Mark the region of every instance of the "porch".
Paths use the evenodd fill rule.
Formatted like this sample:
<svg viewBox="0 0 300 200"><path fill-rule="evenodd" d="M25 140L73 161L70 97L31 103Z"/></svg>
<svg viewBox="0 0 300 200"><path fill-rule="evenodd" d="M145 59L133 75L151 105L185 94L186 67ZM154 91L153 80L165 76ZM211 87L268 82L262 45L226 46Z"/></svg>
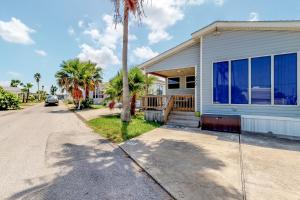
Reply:
<svg viewBox="0 0 300 200"><path fill-rule="evenodd" d="M181 68L168 70L156 71L146 71L147 76L155 76L159 77L165 81L166 87L164 93L166 95L157 95L149 94L147 88L147 95L141 98L141 103L142 107L145 112L145 119L151 121L157 121L161 122L165 124L169 121L170 115L176 113L176 117L172 117L178 120L174 122L179 122L184 125L183 120L186 118L179 115L189 116L188 119L193 120L194 118L194 112L196 111L195 90L195 67L188 67L186 68Z"/></svg>

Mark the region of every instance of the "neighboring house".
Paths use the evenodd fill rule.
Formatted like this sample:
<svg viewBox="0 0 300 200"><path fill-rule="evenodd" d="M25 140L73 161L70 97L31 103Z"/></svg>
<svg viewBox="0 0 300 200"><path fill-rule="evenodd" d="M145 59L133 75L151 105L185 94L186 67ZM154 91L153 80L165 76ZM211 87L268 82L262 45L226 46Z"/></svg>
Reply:
<svg viewBox="0 0 300 200"><path fill-rule="evenodd" d="M101 104L104 100L106 97L106 95L104 93L106 83L100 83L99 85L95 87L94 91L90 91L89 98L92 99L93 99L94 104Z"/></svg>
<svg viewBox="0 0 300 200"><path fill-rule="evenodd" d="M19 96L20 94L21 96L22 92L20 88L16 87L5 87L4 85L3 89L8 92L12 93Z"/></svg>
<svg viewBox="0 0 300 200"><path fill-rule="evenodd" d="M166 84L165 80L161 79L163 78L158 78L149 88L149 92L148 90L149 95L165 95Z"/></svg>
<svg viewBox="0 0 300 200"><path fill-rule="evenodd" d="M146 73L165 78L167 83L166 94L173 97L170 105L170 98L161 100L159 96L155 102L151 99L144 99L144 107L164 110L162 119L165 123L171 110L196 111L206 114L240 115L242 119L242 131L269 133L293 136L300 136L300 21L272 21L250 22L224 21L217 21L191 34L192 38L138 66L144 69Z"/></svg>

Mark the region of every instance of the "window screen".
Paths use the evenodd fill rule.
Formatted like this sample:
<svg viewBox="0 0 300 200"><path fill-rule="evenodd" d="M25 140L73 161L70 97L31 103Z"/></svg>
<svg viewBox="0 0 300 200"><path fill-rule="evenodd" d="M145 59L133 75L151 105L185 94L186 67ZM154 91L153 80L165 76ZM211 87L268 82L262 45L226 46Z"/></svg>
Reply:
<svg viewBox="0 0 300 200"><path fill-rule="evenodd" d="M178 77L174 77L176 78L168 78L168 89L179 89L180 87L180 78Z"/></svg>
<svg viewBox="0 0 300 200"><path fill-rule="evenodd" d="M195 76L187 76L186 79L186 88L195 88Z"/></svg>

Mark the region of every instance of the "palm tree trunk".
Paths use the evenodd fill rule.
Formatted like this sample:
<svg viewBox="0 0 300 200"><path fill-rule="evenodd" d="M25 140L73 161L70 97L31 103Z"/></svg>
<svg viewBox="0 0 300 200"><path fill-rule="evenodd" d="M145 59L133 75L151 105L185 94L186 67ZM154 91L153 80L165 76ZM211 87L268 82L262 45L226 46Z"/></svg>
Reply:
<svg viewBox="0 0 300 200"><path fill-rule="evenodd" d="M122 56L123 76L123 108L121 118L123 122L130 122L130 102L129 93L128 74L127 64L128 38L128 22L129 14L128 7L127 9L124 3L124 15L123 34L123 43Z"/></svg>
<svg viewBox="0 0 300 200"><path fill-rule="evenodd" d="M134 93L131 99L131 108L130 112L133 117L135 115L136 103L136 94Z"/></svg>
<svg viewBox="0 0 300 200"><path fill-rule="evenodd" d="M88 100L89 98L89 86L87 84L85 87L85 99Z"/></svg>
<svg viewBox="0 0 300 200"><path fill-rule="evenodd" d="M38 88L38 101L40 101L40 92L39 85L39 81L37 82Z"/></svg>

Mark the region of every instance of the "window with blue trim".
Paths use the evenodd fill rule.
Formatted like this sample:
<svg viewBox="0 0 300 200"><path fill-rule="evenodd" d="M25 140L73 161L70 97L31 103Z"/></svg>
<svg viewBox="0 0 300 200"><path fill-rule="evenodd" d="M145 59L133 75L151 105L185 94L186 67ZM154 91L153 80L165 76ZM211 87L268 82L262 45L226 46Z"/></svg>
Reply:
<svg viewBox="0 0 300 200"><path fill-rule="evenodd" d="M265 57L252 58L251 60L251 103L254 104L271 104L271 56L267 56Z"/></svg>
<svg viewBox="0 0 300 200"><path fill-rule="evenodd" d="M242 60L236 60L231 62L231 103L234 104L248 104L249 97L248 86L248 59L244 59Z"/></svg>
<svg viewBox="0 0 300 200"><path fill-rule="evenodd" d="M291 53L293 54L277 55L274 58L274 104L279 105L297 105L297 53Z"/></svg>
<svg viewBox="0 0 300 200"><path fill-rule="evenodd" d="M229 89L228 78L229 62L227 61L223 62L213 63L213 102L217 104L228 104L229 102Z"/></svg>

